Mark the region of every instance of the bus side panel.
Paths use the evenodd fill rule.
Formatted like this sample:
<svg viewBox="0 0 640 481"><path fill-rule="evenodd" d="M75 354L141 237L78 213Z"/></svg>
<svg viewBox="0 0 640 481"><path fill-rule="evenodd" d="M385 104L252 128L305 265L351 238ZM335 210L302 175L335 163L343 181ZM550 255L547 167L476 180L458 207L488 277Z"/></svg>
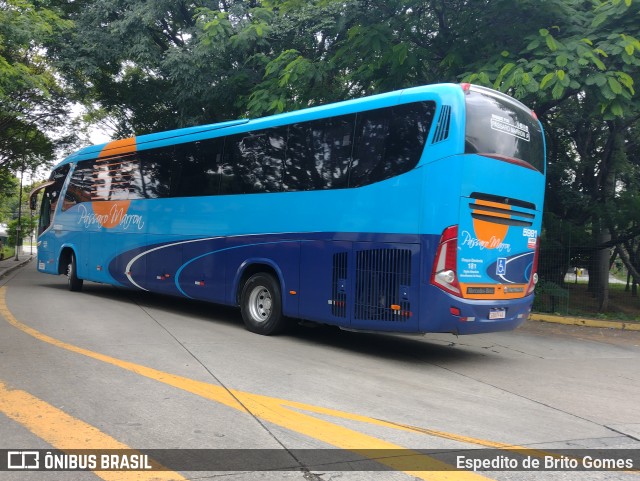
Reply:
<svg viewBox="0 0 640 481"><path fill-rule="evenodd" d="M128 266L128 261L120 257L123 252L130 251L136 246L144 246L147 237L143 232L104 227L96 224L85 226L80 225L80 230L77 234L81 242L78 242L77 258L82 269L78 273L81 278L92 281L114 285L127 285L115 273L124 275L126 271L132 271L134 278L141 279L146 273L144 260L139 261L133 266ZM73 210L68 211L72 217L78 218L78 213ZM91 209L90 203L85 208ZM140 252L135 251L135 256Z"/></svg>
<svg viewBox="0 0 640 481"><path fill-rule="evenodd" d="M115 280L125 286L171 295L217 302L224 302L224 276L225 272L223 262L225 247L224 238L186 239L172 236L159 243L160 236L144 236L148 241L154 239L155 243L149 243L127 250L123 249L109 261L109 271ZM133 240L141 241L143 236L136 236Z"/></svg>
<svg viewBox="0 0 640 481"><path fill-rule="evenodd" d="M184 295L196 299L206 300L219 303L225 303L225 285L226 267L224 247L224 243L222 239L207 241L211 248L201 242L192 242L183 246L182 255L182 263L175 275L175 282L179 287Z"/></svg>
<svg viewBox="0 0 640 481"><path fill-rule="evenodd" d="M56 212L55 222L49 230L40 236L39 240L40 244L38 251L38 269L42 272L53 274L59 274L58 267L61 260L61 254L64 249L68 248L72 249L75 254L76 259L77 275L82 279L88 279L90 275L89 256L89 248L91 241L85 233L76 224L72 211ZM66 266L62 266L62 273L66 273Z"/></svg>
<svg viewBox="0 0 640 481"><path fill-rule="evenodd" d="M175 283L175 275L177 271L183 263L183 245L176 242L177 237L174 242L169 242L166 247L148 253L139 260L146 260L146 273L145 277L146 281L145 286L149 291L173 295L179 295L178 289ZM140 261L136 261L135 265Z"/></svg>
<svg viewBox="0 0 640 481"><path fill-rule="evenodd" d="M131 250L132 256L128 258L124 258L118 255L113 260L113 265L121 275L127 275L132 279L138 280L145 279L147 275L147 261L146 257L142 256L134 263L130 263L131 258L139 255L147 249L146 245L143 244L138 248ZM139 244L148 237L145 235L137 235L136 237L130 236L129 237L131 241L138 241ZM111 281L110 283L118 285L127 285L125 279L121 279L120 283ZM104 259L105 265L109 265L107 263L110 259ZM121 252L125 249L121 248L117 252Z"/></svg>
<svg viewBox="0 0 640 481"><path fill-rule="evenodd" d="M287 316L298 317L298 298L299 284L300 242L296 239L275 239L271 236L241 236L227 238L224 254L226 277L226 290L225 299L227 304L237 305L237 294L241 293L243 276L247 269L268 270L274 270L280 283L283 305L283 314ZM261 267L256 268L255 265L269 266L265 268Z"/></svg>
<svg viewBox="0 0 640 481"><path fill-rule="evenodd" d="M351 304L353 299L350 270L352 263L352 243L347 241L316 240L302 243L300 258L300 318L308 320L344 326L351 325Z"/></svg>

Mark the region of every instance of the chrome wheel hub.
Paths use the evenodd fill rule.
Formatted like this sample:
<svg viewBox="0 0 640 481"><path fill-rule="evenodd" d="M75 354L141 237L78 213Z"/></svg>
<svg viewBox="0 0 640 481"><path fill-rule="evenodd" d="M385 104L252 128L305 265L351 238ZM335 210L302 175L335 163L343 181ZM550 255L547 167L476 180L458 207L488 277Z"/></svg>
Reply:
<svg viewBox="0 0 640 481"><path fill-rule="evenodd" d="M262 286L257 286L250 292L248 305L251 316L256 322L264 322L268 320L271 314L273 301L269 290Z"/></svg>

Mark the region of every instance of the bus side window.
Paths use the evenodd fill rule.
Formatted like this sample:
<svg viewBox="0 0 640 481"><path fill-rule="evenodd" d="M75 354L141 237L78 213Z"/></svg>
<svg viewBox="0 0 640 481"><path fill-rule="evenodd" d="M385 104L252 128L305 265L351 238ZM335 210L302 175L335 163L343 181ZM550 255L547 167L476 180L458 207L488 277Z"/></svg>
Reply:
<svg viewBox="0 0 640 481"><path fill-rule="evenodd" d="M124 156L100 158L92 161L92 167L90 197L91 201L108 201L138 199L142 197L141 175L139 161L135 154L129 154ZM85 189L85 184L88 180L86 174L80 179L83 174L84 168L78 173L78 178L75 182L76 172L72 175L72 183L76 182L78 188ZM83 161L76 169L81 166Z"/></svg>
<svg viewBox="0 0 640 481"><path fill-rule="evenodd" d="M282 171L286 141L287 128L272 128L231 136L226 139L222 172L221 194L258 193L278 192L282 190Z"/></svg>
<svg viewBox="0 0 640 481"><path fill-rule="evenodd" d="M347 187L349 163L351 159L352 139L355 120L355 114L290 125L287 146L287 154L285 164L285 174L283 182L283 190L288 191L321 190L343 188Z"/></svg>
<svg viewBox="0 0 640 481"><path fill-rule="evenodd" d="M378 171L385 157L386 140L388 136L390 119L390 109L386 108L362 113L357 115L356 138L356 142L354 148L349 184L350 187L357 187L373 183L382 179Z"/></svg>
<svg viewBox="0 0 640 481"><path fill-rule="evenodd" d="M175 195L180 197L217 195L219 193L221 172L221 161L224 143L224 138L215 138L176 146L176 158L181 166L179 178L176 183Z"/></svg>
<svg viewBox="0 0 640 481"><path fill-rule="evenodd" d="M435 111L435 102L421 102L374 110L359 114L356 129L356 142L349 184L350 187L358 187L378 182L405 173L415 167L421 156L433 119Z"/></svg>
<svg viewBox="0 0 640 481"><path fill-rule="evenodd" d="M386 144L386 156L380 170L380 176L386 179L407 172L415 167L422 155L435 113L435 102L420 102L393 107L389 132Z"/></svg>
<svg viewBox="0 0 640 481"><path fill-rule="evenodd" d="M78 163L76 166L70 179L63 203L62 210L65 211L77 204L92 200L93 180L93 168L94 160L86 160Z"/></svg>
<svg viewBox="0 0 640 481"><path fill-rule="evenodd" d="M140 183L143 196L150 199L171 197L175 196L180 170L179 164L176 160L174 147L170 146L138 151L137 155L140 161L141 171L141 176Z"/></svg>

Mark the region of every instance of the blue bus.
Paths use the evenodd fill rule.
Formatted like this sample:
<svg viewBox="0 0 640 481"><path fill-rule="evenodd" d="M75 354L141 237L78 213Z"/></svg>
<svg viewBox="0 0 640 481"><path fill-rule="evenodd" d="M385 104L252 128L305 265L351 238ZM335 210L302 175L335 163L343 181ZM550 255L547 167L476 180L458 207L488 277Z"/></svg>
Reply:
<svg viewBox="0 0 640 481"><path fill-rule="evenodd" d="M67 276L70 290L80 291L84 280L239 307L247 329L267 336L282 331L291 319L306 320L355 330L470 334L513 329L527 318L533 302L545 182L545 144L541 125L532 111L506 94L470 84L441 84L418 87L256 119L232 121L139 136L84 148L59 163L44 186L40 212L37 267L40 272Z"/></svg>

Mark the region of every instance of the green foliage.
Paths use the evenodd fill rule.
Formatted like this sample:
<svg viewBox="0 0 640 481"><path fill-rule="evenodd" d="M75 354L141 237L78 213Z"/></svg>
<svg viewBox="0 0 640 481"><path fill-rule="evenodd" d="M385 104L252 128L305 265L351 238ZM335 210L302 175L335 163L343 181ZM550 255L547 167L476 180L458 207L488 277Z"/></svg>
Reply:
<svg viewBox="0 0 640 481"><path fill-rule="evenodd" d="M0 260L5 259L7 259L13 257L16 251L12 248L7 246L3 246L3 247L0 251Z"/></svg>
<svg viewBox="0 0 640 481"><path fill-rule="evenodd" d="M636 107L631 101L635 93L633 76L640 66L640 41L632 35L638 31L638 5L614 0L599 2L593 5L577 0L570 1L559 0L547 2L564 11L565 17L551 20L555 23L526 35L511 48L514 53L505 57L496 53L475 71L465 74L464 81L481 81L480 72L488 73L492 87L550 108L566 98L586 92L597 101L598 114L603 115L605 120L622 117Z"/></svg>
<svg viewBox="0 0 640 481"><path fill-rule="evenodd" d="M566 312L569 295L569 291L555 282L542 280L536 285L533 309L537 312Z"/></svg>
<svg viewBox="0 0 640 481"><path fill-rule="evenodd" d="M100 110L118 121L117 135L146 132L249 115L261 115L439 80L438 63L457 64L458 58L447 56L448 42L429 34L438 28L438 22L424 2L339 0L287 1L230 1L215 3L203 0L188 2L120 0L84 1L81 7L61 0L48 0L76 23L73 31L49 47L69 82L89 105L98 104ZM469 9L455 1L451 17L467 21L481 9Z"/></svg>
<svg viewBox="0 0 640 481"><path fill-rule="evenodd" d="M0 169L0 223L5 223L10 220L17 204L19 181L8 169Z"/></svg>
<svg viewBox="0 0 640 481"><path fill-rule="evenodd" d="M600 241L600 232L605 228L613 234L612 246L640 237L636 210L640 204L638 144L635 139L640 111L634 80L640 78L640 44L636 33L640 31L639 2L616 0L600 0L594 3L575 0L550 0L544 2L545 8L531 14L530 26L524 26L520 36L512 36L507 54L496 49L468 65L464 80L481 83L512 94L534 108L544 125L547 136L548 178L545 219L545 242L565 252L573 245L572 256L576 255L578 244L588 252L593 252ZM548 279L562 283L562 265L557 270L542 252L541 259L543 274ZM590 257L583 260L587 264L592 262Z"/></svg>
<svg viewBox="0 0 640 481"><path fill-rule="evenodd" d="M24 211L19 223L17 218L8 222L7 227L8 240L7 241L9 247L16 247L16 235L19 234L19 240L18 245L22 245L22 239L28 237L33 233L34 233L37 226L37 218L30 216L29 212L25 212ZM20 226L20 231L16 231L19 224Z"/></svg>
<svg viewBox="0 0 640 481"><path fill-rule="evenodd" d="M29 0L6 0L0 3L0 170L12 170L42 164L53 155L54 142L50 134L64 122L66 102L60 83L46 56L45 44L62 33L71 26L70 22L62 19L52 10L35 6Z"/></svg>
<svg viewBox="0 0 640 481"><path fill-rule="evenodd" d="M40 0L36 9L28 0L9 0L0 25L0 72L8 72L0 81L0 97L9 84L33 92L40 105L65 94L51 72L58 71L77 99L89 108L91 120L112 121L118 137L248 116L259 116L428 83L468 81L505 91L534 108L546 129L549 164L545 220L545 241L564 249L571 238L594 244L600 229L608 228L620 242L640 236L637 220L640 187L639 106L636 81L640 78L640 0L512 0L427 2L423 0L149 0ZM4 141L16 143L28 122L24 108ZM560 270L547 263L548 271L555 280ZM29 52L19 58L8 56L8 52ZM17 10L25 13L24 22L15 15ZM53 62L45 60L43 47Z"/></svg>

